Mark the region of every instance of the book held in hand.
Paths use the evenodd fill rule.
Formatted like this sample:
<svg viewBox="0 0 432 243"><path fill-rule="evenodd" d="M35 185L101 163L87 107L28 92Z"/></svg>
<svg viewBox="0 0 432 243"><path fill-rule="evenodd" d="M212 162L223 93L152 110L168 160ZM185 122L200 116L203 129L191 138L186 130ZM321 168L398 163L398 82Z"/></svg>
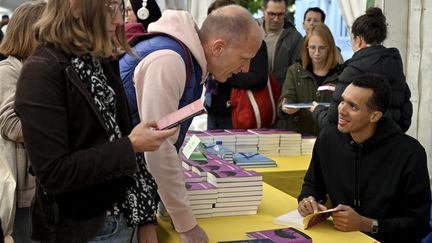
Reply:
<svg viewBox="0 0 432 243"><path fill-rule="evenodd" d="M309 228L325 220L330 216L332 212L339 211L335 209L330 209L307 215L306 217L301 216L297 209L295 209L274 219L273 222L275 224L293 227L305 229Z"/></svg>
<svg viewBox="0 0 432 243"><path fill-rule="evenodd" d="M310 103L298 103L284 104L284 107L287 108L303 108L308 109L312 107L312 102ZM318 105L322 105L326 107L329 107L330 105L330 103L325 102L321 102L319 103L318 104Z"/></svg>
<svg viewBox="0 0 432 243"><path fill-rule="evenodd" d="M168 129L175 127L188 120L196 116L206 113L206 110L201 99L199 99L183 107L178 110L171 113L157 121L157 128L161 130Z"/></svg>
<svg viewBox="0 0 432 243"><path fill-rule="evenodd" d="M271 242L278 243L312 243L312 239L306 234L294 228L290 227L286 228L276 229L274 229L251 232L246 233L246 234L249 238L256 239L269 239L273 241Z"/></svg>

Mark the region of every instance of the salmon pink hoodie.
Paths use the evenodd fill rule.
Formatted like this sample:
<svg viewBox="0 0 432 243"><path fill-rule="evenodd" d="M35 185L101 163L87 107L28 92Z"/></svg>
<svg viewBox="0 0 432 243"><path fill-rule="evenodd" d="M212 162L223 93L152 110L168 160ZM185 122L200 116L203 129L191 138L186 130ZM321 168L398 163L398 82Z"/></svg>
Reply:
<svg viewBox="0 0 432 243"><path fill-rule="evenodd" d="M184 90L186 78L186 66L181 56L174 51L170 50L160 50L147 55L137 66L134 72L134 81L136 89L137 102L139 114L142 121L156 121L166 115L173 112L178 109L179 103ZM154 177L158 186L158 192L173 221L175 227L178 232L185 232L191 230L197 223L191 209L185 186L182 170L181 162L175 148L174 144L178 138L178 133L165 141L156 152L145 152L145 157L149 170ZM166 10L158 21L149 25L148 32L163 32L175 37L184 43L189 49L201 67L203 75L202 80L203 82L207 73L207 64L202 46L197 31L197 27L190 13L183 11Z"/></svg>

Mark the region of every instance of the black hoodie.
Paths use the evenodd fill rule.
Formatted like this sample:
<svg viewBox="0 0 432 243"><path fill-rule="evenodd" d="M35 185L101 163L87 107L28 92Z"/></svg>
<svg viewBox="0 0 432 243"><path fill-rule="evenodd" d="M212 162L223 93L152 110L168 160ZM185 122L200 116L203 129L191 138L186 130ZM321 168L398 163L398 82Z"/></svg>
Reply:
<svg viewBox="0 0 432 243"><path fill-rule="evenodd" d="M413 111L411 101L410 103L411 92L406 82L401 57L397 48L387 48L381 45L376 45L370 47L361 49L354 54L351 59L346 61L344 71L340 74L334 97L334 101L328 110L321 106L314 110L313 115L314 120L322 127L330 123L337 124L337 106L341 100L341 96L346 87L350 84L353 77L359 74L366 73L375 73L383 75L387 78L392 88L392 96L389 111L396 122L404 133L407 131L411 123L411 119Z"/></svg>
<svg viewBox="0 0 432 243"><path fill-rule="evenodd" d="M361 144L355 143L349 134L345 134L338 131L336 126L329 126L324 129L316 141L310 166L306 174L299 201L308 196L314 196L318 201L325 202L327 193L334 208L341 203L350 206L359 214L369 218L377 219L379 223L379 230L377 235L370 235L382 242L418 242L430 232L429 219L431 198L425 150L418 141L409 136L404 134L387 114L378 123L375 134L370 138Z"/></svg>

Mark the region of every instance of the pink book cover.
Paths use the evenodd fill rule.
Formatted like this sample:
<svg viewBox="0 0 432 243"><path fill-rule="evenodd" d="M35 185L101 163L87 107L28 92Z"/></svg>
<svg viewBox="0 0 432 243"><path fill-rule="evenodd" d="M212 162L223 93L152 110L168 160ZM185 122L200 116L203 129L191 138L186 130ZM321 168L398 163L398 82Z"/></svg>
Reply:
<svg viewBox="0 0 432 243"><path fill-rule="evenodd" d="M306 234L294 228L290 227L289 227L287 228L286 228L266 230L251 232L246 233L247 236L254 239L269 239L273 241L275 243L312 243L312 239Z"/></svg>
<svg viewBox="0 0 432 243"><path fill-rule="evenodd" d="M209 190L216 190L217 188L213 185L207 182L190 182L185 183L185 186L188 191L192 191Z"/></svg>
<svg viewBox="0 0 432 243"><path fill-rule="evenodd" d="M158 129L162 130L172 128L177 126L181 123L198 115L205 113L206 111L203 105L203 101L200 99L197 100L164 117L157 121L157 125Z"/></svg>
<svg viewBox="0 0 432 243"><path fill-rule="evenodd" d="M247 130L254 134L263 135L275 135L276 137L276 133L274 129L260 128L258 129L249 129Z"/></svg>
<svg viewBox="0 0 432 243"><path fill-rule="evenodd" d="M208 172L231 171L236 171L245 170L241 167L233 164L227 163L222 163L224 164L215 165L217 164L212 164L201 166L200 166L194 167L201 172Z"/></svg>
<svg viewBox="0 0 432 243"><path fill-rule="evenodd" d="M253 133L252 133L249 131L245 129L231 129L229 130L224 130L228 133L235 135L257 135Z"/></svg>
<svg viewBox="0 0 432 243"><path fill-rule="evenodd" d="M233 135L224 130L220 129L215 129L217 130L209 130L205 131L206 134L214 136L225 135Z"/></svg>
<svg viewBox="0 0 432 243"><path fill-rule="evenodd" d="M250 178L254 177L257 179L262 179L262 175L259 173L255 171L248 171L243 169L237 170L228 170L224 168L219 170L208 172L211 173L216 179L217 181L220 177L220 179L229 178Z"/></svg>
<svg viewBox="0 0 432 243"><path fill-rule="evenodd" d="M201 163L192 166L192 170L195 171L203 172L207 172L215 170L219 170L220 168L230 164L226 161L222 160L208 160L206 161L198 161Z"/></svg>
<svg viewBox="0 0 432 243"><path fill-rule="evenodd" d="M186 182L201 182L202 180L201 176L196 173L192 171L188 171L184 170L183 173L184 178Z"/></svg>

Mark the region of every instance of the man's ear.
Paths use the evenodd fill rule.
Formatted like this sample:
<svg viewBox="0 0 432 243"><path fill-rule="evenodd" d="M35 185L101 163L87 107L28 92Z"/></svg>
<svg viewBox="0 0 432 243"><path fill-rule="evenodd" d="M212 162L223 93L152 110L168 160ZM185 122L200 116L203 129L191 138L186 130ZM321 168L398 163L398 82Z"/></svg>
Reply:
<svg viewBox="0 0 432 243"><path fill-rule="evenodd" d="M374 123L378 122L381 117L382 117L383 113L380 111L376 111L372 112L372 113L370 117L370 122Z"/></svg>
<svg viewBox="0 0 432 243"><path fill-rule="evenodd" d="M211 49L213 55L218 57L221 56L222 53L225 47L227 46L225 41L222 39L217 39L213 41Z"/></svg>

